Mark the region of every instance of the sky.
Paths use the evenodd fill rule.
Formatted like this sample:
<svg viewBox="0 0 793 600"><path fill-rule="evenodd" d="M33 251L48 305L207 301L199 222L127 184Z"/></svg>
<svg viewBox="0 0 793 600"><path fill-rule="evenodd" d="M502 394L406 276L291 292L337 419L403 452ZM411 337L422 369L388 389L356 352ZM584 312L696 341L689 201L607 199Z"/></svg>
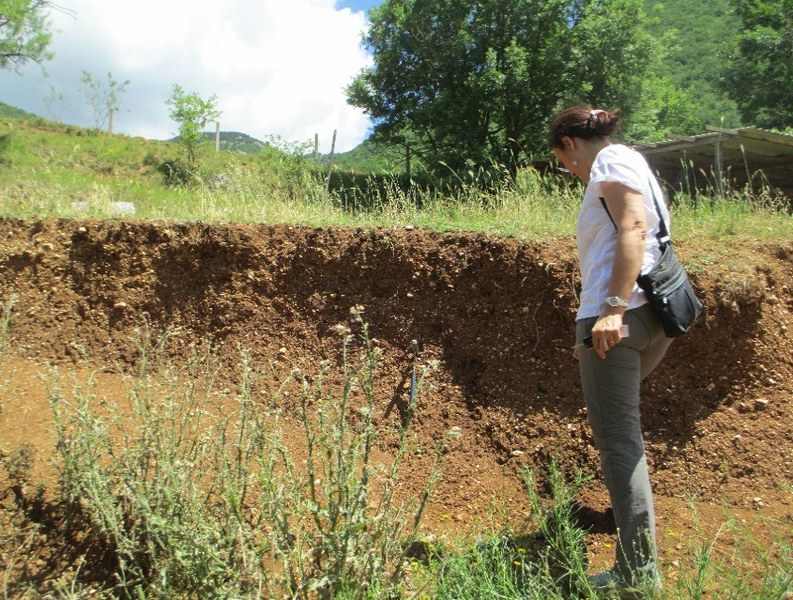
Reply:
<svg viewBox="0 0 793 600"><path fill-rule="evenodd" d="M120 98L120 109L114 120L114 132L165 140L176 135L177 125L170 120L165 102L175 84L204 98L217 95L223 131L241 131L263 141L274 135L291 144L313 143L314 133L319 134L321 151L329 152L334 129L338 131L336 151L343 152L361 143L371 126L363 112L346 104L344 89L361 69L372 64L360 41L367 26L366 11L383 0L78 0L59 0L49 18L53 34L54 59L40 65L26 64L17 73L12 70L0 71L0 102L73 125L92 126L93 116L83 97L80 76L86 70L95 79L106 81L108 72L118 81L131 81Z"/></svg>

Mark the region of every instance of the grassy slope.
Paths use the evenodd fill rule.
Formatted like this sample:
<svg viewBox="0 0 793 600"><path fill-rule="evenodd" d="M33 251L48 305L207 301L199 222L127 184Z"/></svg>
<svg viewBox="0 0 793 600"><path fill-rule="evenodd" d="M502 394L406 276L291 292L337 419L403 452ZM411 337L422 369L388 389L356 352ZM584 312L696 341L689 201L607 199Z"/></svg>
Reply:
<svg viewBox="0 0 793 600"><path fill-rule="evenodd" d="M296 153L288 154L271 147L255 156L213 151L211 145L203 150L202 168L205 184L186 188L167 188L155 167L164 160L180 157L180 148L174 143L92 133L86 130L38 120L0 119L0 216L35 217L54 216L77 217L114 217L112 202L134 202L138 218L201 221L275 222L319 226L401 226L409 224L440 230L460 229L531 238L573 235L580 198L580 189L530 171L519 173L516 184L489 196L468 187L453 196L416 191L406 193L394 185L383 185L373 202L375 210L342 210L338 195L325 193L322 171ZM756 210L742 197L714 202L700 201L696 208L683 206L674 215L674 230L678 239L691 238L720 247L729 247L737 238L791 239L793 219L782 214ZM75 209L74 202L88 202L88 211ZM218 175L223 173L221 186L212 185ZM417 208L416 194L420 194L421 208Z"/></svg>
<svg viewBox="0 0 793 600"><path fill-rule="evenodd" d="M33 119L37 117L32 114L25 111L4 103L0 101L0 119L20 119L24 118Z"/></svg>

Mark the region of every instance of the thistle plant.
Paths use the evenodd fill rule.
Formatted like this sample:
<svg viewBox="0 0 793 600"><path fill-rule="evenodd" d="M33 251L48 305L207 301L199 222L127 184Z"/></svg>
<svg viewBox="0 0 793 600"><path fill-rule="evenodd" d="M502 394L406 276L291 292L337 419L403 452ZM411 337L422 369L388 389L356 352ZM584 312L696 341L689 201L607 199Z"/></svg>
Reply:
<svg viewBox="0 0 793 600"><path fill-rule="evenodd" d="M438 447L435 467L422 493L407 503L395 501L399 472L412 447L409 429L417 403L412 405L394 431L386 432L377 426L378 399L374 389L381 352L372 346L366 325L359 319L360 334L346 338L337 386L328 385L329 366L314 374L296 369L273 397L265 401L257 391L262 376L243 350L235 393L215 385L219 366L215 351L206 346L195 347L181 366L166 358L177 332L155 335L147 329L139 333L137 366L126 376L126 406L110 406L98 399L92 377L67 394L56 376L50 392L59 455L63 500L84 516L92 535L111 554L116 583L108 592L122 597L363 598L399 588L408 543L416 533L438 473L443 446ZM288 418L294 418L303 434L305 465L294 458L299 449L285 446L283 430ZM373 452L386 434L396 440L396 449L385 467L375 462ZM286 387L300 388L300 402L293 417L286 412Z"/></svg>
<svg viewBox="0 0 793 600"><path fill-rule="evenodd" d="M271 527L273 557L282 565L290 598L322 597L364 598L387 595L399 586L407 551L418 530L427 502L436 482L444 446L438 446L434 468L424 490L413 502L399 503L395 498L401 468L412 447L409 431L417 404L409 405L396 431L396 449L389 466L377 464L372 453L384 432L375 424L378 407L375 384L381 351L372 346L367 326L358 315L359 336L347 336L343 349L341 393L337 397L327 386L328 365L314 378L299 370L292 373L302 392L296 415L306 443L305 469L298 469L292 454L277 433L268 439L261 466L262 504Z"/></svg>

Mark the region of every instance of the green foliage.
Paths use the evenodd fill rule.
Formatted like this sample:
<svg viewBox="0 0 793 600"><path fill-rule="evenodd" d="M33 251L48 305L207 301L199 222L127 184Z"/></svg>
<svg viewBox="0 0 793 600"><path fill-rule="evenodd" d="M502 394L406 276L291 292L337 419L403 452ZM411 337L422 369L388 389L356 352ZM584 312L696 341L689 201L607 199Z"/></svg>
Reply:
<svg viewBox="0 0 793 600"><path fill-rule="evenodd" d="M461 0L389 0L370 13L371 26L364 39L374 58L374 67L360 73L348 89L349 102L363 109L374 121L374 139L411 148L432 170L460 172L501 163L511 171L534 152L545 153L545 131L550 114L563 103L586 100L601 105L620 105L629 112L639 96L641 78L649 55L649 43L641 26L640 2L632 0Z"/></svg>
<svg viewBox="0 0 793 600"><path fill-rule="evenodd" d="M433 598L455 600L502 598L544 600L559 600L570 597L592 597L586 581L586 551L584 540L586 532L575 523L573 500L586 479L579 473L568 479L559 463L554 461L549 467L547 476L551 497L547 500L539 495L535 472L524 471L533 518L539 527L531 533L517 535L506 533L488 537L470 549L456 550L446 557L441 556L431 568L434 572Z"/></svg>
<svg viewBox="0 0 793 600"><path fill-rule="evenodd" d="M670 134L691 135L702 133L705 129L706 122L702 120L701 111L691 92L684 90L667 79L650 76L645 83L643 96L636 111L632 116L622 135L631 140L647 142L660 141L669 139Z"/></svg>
<svg viewBox="0 0 793 600"><path fill-rule="evenodd" d="M157 171L162 174L164 183L169 186L184 186L189 184L195 180L196 176L196 170L183 160L178 158L174 159L169 159L162 162L156 166Z"/></svg>
<svg viewBox="0 0 793 600"><path fill-rule="evenodd" d="M724 81L724 88L739 106L744 121L761 127L780 129L793 127L793 104L790 99L793 88L793 0L730 0L742 24L740 32L738 50L731 57Z"/></svg>
<svg viewBox="0 0 793 600"><path fill-rule="evenodd" d="M338 154L334 157L334 165L340 169L369 174L386 174L405 172L406 153L405 149L397 146L390 146L379 144L368 138L350 151ZM320 163L327 166L330 159L330 154L321 154L319 158Z"/></svg>
<svg viewBox="0 0 793 600"><path fill-rule="evenodd" d="M179 141L185 150L187 162L191 169L197 166L197 151L200 144L207 141L201 130L209 123L216 120L220 117L221 113L217 107L217 97L214 95L207 99L203 99L195 92L187 94L179 85L173 85L171 96L166 100L166 104L171 107L169 116L179 125Z"/></svg>
<svg viewBox="0 0 793 600"><path fill-rule="evenodd" d="M81 92L92 115L95 129L100 130L108 124L114 113L118 111L119 105L119 95L124 92L131 81L127 80L120 82L114 79L111 72L107 72L107 83L93 77L89 72L83 70L80 79L82 86Z"/></svg>
<svg viewBox="0 0 793 600"><path fill-rule="evenodd" d="M51 41L51 35L45 12L52 4L49 0L3 0L0 10L0 69L5 69L12 66L16 68L29 61L40 63L50 59L52 55L47 50Z"/></svg>
<svg viewBox="0 0 793 600"><path fill-rule="evenodd" d="M91 381L75 388L73 402L55 384L51 393L64 500L86 520L89 532L111 553L117 584L101 591L128 598L334 598L371 598L399 587L407 545L418 526L438 472L433 473L422 496L412 505L397 500L394 495L402 461L411 448L408 433L413 410L392 434L376 427L375 384L380 355L370 344L365 324L360 320L361 336L346 336L337 387L326 385L327 367L320 374L297 371L281 388L298 387L302 399L296 417L304 433L305 463L295 460L282 440L286 393L263 402L255 397L261 376L243 353L235 397L215 385L218 358L208 346L197 349L179 367L168 359L175 332L156 337L144 330L138 342L140 353L133 373L127 377L127 408L108 412L97 400ZM373 452L387 434L396 440L396 454L387 466L375 461Z"/></svg>
<svg viewBox="0 0 793 600"><path fill-rule="evenodd" d="M671 133L692 134L703 132L705 124L736 128L742 123L736 106L722 88L723 73L726 65L724 57L737 47L739 21L731 11L727 0L644 0L648 17L647 26L655 41L656 55L651 71L655 80L645 91L644 98L645 110L649 111L651 119L655 119L660 130ZM681 116L683 121L676 121Z"/></svg>

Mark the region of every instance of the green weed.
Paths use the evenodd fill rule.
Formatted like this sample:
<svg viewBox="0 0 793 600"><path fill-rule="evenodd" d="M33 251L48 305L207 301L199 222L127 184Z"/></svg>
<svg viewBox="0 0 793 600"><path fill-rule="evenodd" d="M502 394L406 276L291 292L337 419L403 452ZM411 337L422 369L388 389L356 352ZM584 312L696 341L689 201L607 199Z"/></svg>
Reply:
<svg viewBox="0 0 793 600"><path fill-rule="evenodd" d="M573 598L599 598L586 580L587 561L584 540L587 531L576 525L573 499L586 479L579 474L566 478L559 464L554 462L548 467L547 482L551 497L545 498L538 493L537 474L533 470L524 473L532 514L531 521L505 531L484 532L473 541L458 541L449 548L435 548L427 567L414 564L413 578L424 583L413 597L439 599L526 599L559 600ZM696 544L678 569L676 578L666 577L664 588L659 600L691 600L708 597L717 600L787 600L793 588L793 549L790 523L765 519L764 528L774 536L771 545L757 541L754 528L726 514L724 525L711 541ZM525 533L530 523L534 527Z"/></svg>
<svg viewBox="0 0 793 600"><path fill-rule="evenodd" d="M197 348L185 364L178 367L165 358L176 334L167 333L157 338L145 330L138 341L139 353L135 373L128 375L127 406L123 411L98 401L91 381L75 387L72 401L54 384L51 395L64 500L85 516L92 533L114 556L116 582L105 590L121 597L368 598L391 593L401 585L405 556L437 478L437 466L423 493L411 503L397 502L394 495L402 463L412 447L409 432L413 407L393 433L385 433L376 424L375 380L380 354L369 342L368 328L360 321L360 335L345 339L338 387L325 384L328 370L310 374L296 369L281 391L292 384L300 389L300 404L294 416L303 434L303 462L284 444L285 394L263 402L255 397L260 376L243 353L237 392L233 396L216 385L217 362L210 348ZM385 467L374 460L372 452L386 434L396 439L396 452ZM438 447L438 463L444 450Z"/></svg>
<svg viewBox="0 0 793 600"><path fill-rule="evenodd" d="M517 532L513 529L485 535L476 540L474 546L465 543L445 556L437 557L429 567L433 572L430 585L432 590L428 597L450 599L503 598L549 600L567 598L572 594L584 593L588 590L585 575L587 562L584 541L586 532L575 523L573 498L585 479L580 473L568 479L560 464L555 461L550 464L547 477L550 494L549 500L541 497L535 471L523 471L532 512L533 531L525 532L528 523L524 523Z"/></svg>
<svg viewBox="0 0 793 600"><path fill-rule="evenodd" d="M667 584L664 598L682 599L710 597L719 600L735 600L747 598L762 600L786 600L793 589L793 546L791 542L793 531L789 523L779 520L763 519L763 529L771 534L772 543L760 543L756 536L756 528L736 520L725 508L725 522L713 539L692 548L688 560L680 567L675 585Z"/></svg>

